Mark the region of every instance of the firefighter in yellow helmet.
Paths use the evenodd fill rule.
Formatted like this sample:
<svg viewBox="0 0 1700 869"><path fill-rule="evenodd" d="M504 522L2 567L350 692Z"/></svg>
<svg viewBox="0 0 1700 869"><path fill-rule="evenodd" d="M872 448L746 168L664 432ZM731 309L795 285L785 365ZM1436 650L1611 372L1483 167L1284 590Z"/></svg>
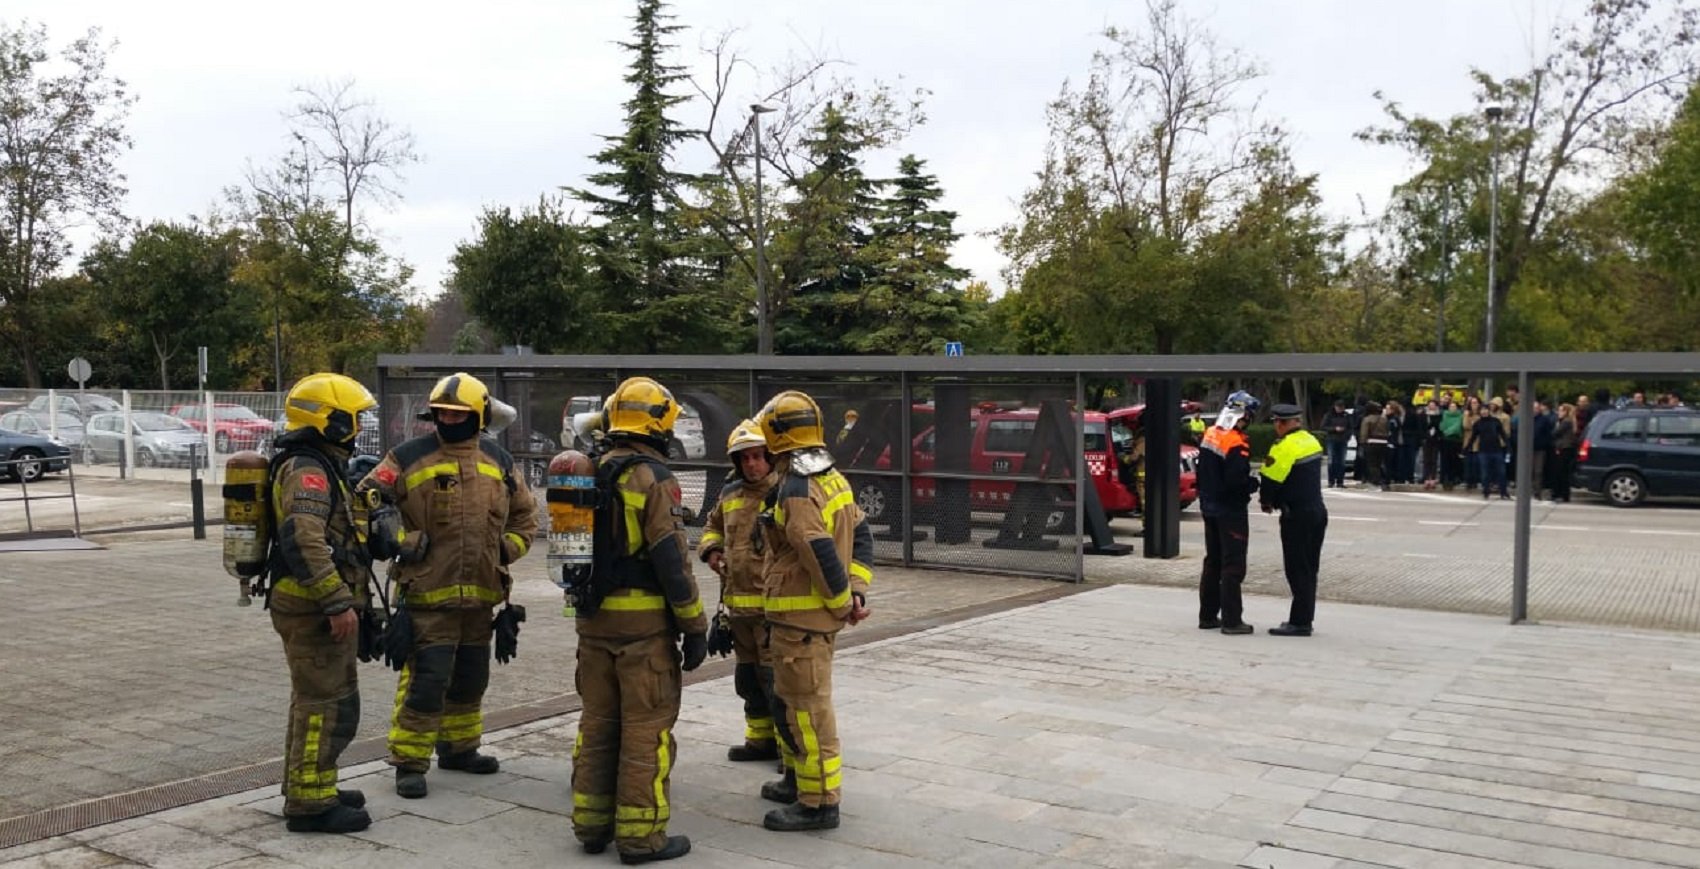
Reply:
<svg viewBox="0 0 1700 869"><path fill-rule="evenodd" d="M772 398L757 415L769 451L775 455L777 480L763 503L758 530L764 565L764 607L767 623L764 660L770 662L776 726L787 770L784 778L761 787L762 798L788 804L765 815L764 827L779 831L830 829L839 826L840 776L839 744L831 695L831 670L837 631L866 618L873 549L872 533L846 479L833 466L833 458L824 446L821 412L815 402L801 391L785 391Z"/></svg>
<svg viewBox="0 0 1700 869"><path fill-rule="evenodd" d="M385 650L403 661L388 738L389 762L396 770L396 792L413 800L427 795L426 774L434 748L440 769L488 775L499 770L497 758L478 753L483 729L481 703L489 680L492 634L492 608L506 600L510 581L505 567L528 553L537 526L537 503L508 451L480 432L490 423L492 404L486 385L462 371L440 379L428 396L435 432L410 439L390 450L360 486L374 488L402 513L403 535L397 546L397 619L404 608L413 625L411 650Z"/></svg>
<svg viewBox="0 0 1700 869"><path fill-rule="evenodd" d="M356 671L358 610L367 605L371 572L353 521L351 488L344 471L359 429L359 414L377 404L361 384L341 374L317 373L296 382L285 398L285 433L277 438L278 455L272 460L270 505L278 537L268 572L271 578L269 604L272 625L281 638L290 673L291 694L283 788L286 825L291 832L349 833L365 829L370 822L361 792L337 789L337 759L358 730L360 708Z"/></svg>
<svg viewBox="0 0 1700 869"><path fill-rule="evenodd" d="M745 420L735 427L728 439L727 454L735 467L708 518L698 546L698 555L721 579L721 602L727 614L735 657L734 688L744 702L745 730L743 743L729 748L727 757L733 761L771 761L779 758L771 702L760 675L759 647L764 627L764 603L761 581L762 559L756 555L750 539L763 501L775 480L764 436L755 420Z"/></svg>
<svg viewBox="0 0 1700 869"><path fill-rule="evenodd" d="M666 466L666 450L681 407L665 387L646 377L633 377L621 383L605 403L601 428L613 445L598 461L598 487L610 481L619 495L606 535L598 530L593 575L601 603L593 610L578 606L576 688L583 704L573 755L572 787L574 832L586 853L600 853L613 841L624 863L642 863L683 857L692 847L687 836L668 836L670 774L677 752L673 729L680 710L683 670L694 670L706 658L708 624L689 563L679 485ZM682 649L674 645L682 634Z"/></svg>

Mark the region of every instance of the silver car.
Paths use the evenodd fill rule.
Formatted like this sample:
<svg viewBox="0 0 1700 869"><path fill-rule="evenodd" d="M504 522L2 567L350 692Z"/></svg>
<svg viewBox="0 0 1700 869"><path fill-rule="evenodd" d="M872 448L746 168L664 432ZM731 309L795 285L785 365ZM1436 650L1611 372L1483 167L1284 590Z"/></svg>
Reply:
<svg viewBox="0 0 1700 869"><path fill-rule="evenodd" d="M178 418L162 412L144 411L131 413L130 432L134 440L136 465L144 467L161 466L189 466L193 454L204 467L207 461L205 435ZM124 450L125 422L123 413L99 413L90 418L85 429L82 450L83 462L90 464L118 461Z"/></svg>

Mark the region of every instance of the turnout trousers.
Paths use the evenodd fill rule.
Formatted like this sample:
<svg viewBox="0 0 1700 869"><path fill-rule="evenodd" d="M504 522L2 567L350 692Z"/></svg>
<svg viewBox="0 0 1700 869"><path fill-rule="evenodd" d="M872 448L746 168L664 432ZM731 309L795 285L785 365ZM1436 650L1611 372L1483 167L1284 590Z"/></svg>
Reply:
<svg viewBox="0 0 1700 869"><path fill-rule="evenodd" d="M1328 519L1327 511L1284 510L1280 520L1280 534L1282 543L1284 572L1293 597L1288 622L1296 626L1310 627L1313 621L1320 560Z"/></svg>
<svg viewBox="0 0 1700 869"><path fill-rule="evenodd" d="M772 676L775 721L781 753L788 769L795 774L799 803L807 807L834 806L840 803L841 765L835 715L832 702L832 669L836 635L818 633L771 623L767 627L766 648Z"/></svg>
<svg viewBox="0 0 1700 869"><path fill-rule="evenodd" d="M486 607L427 610L409 609L414 626L414 647L399 676L388 742L390 765L421 774L429 770L433 746L440 756L474 750L481 744L482 724L481 702L489 681L493 614Z"/></svg>
<svg viewBox="0 0 1700 869"><path fill-rule="evenodd" d="M732 630L735 663L734 684L737 695L744 701L745 731L745 744L752 747L771 746L776 740L770 682L765 680L761 673L765 621L763 616L734 616L730 618Z"/></svg>
<svg viewBox="0 0 1700 869"><path fill-rule="evenodd" d="M1224 627L1243 623L1243 603L1241 587L1247 571L1247 551L1249 535L1248 514L1244 511L1233 511L1214 516L1204 516L1206 550L1199 587L1200 621L1204 622L1219 618Z"/></svg>
<svg viewBox="0 0 1700 869"><path fill-rule="evenodd" d="M647 854L666 846L669 815L670 774L677 753L673 729L679 714L682 684L680 661L670 632L637 639L608 639L579 636L575 684L582 703L579 727L573 750L572 790L574 834L582 842L614 841L622 854Z"/></svg>
<svg viewBox="0 0 1700 869"><path fill-rule="evenodd" d="M321 614L285 615L272 611L271 620L282 641L290 675L291 695L286 738L285 774L282 789L285 798L284 813L287 817L318 814L336 806L337 760L358 730L360 707L356 670L356 637L352 635L340 643L332 639L327 617Z"/></svg>

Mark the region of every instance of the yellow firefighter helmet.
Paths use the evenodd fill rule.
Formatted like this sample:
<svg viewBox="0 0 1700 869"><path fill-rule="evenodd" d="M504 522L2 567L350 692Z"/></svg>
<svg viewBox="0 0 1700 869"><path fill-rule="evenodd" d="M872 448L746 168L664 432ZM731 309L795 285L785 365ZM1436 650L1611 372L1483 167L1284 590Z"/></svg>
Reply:
<svg viewBox="0 0 1700 869"><path fill-rule="evenodd" d="M491 413L489 389L479 380L466 372L456 372L439 380L430 393L428 403L430 408L468 411L476 418L477 429L482 430L489 424Z"/></svg>
<svg viewBox="0 0 1700 869"><path fill-rule="evenodd" d="M630 378L620 384L604 405L602 428L607 435L625 434L665 440L670 438L676 420L680 413L680 407L668 390L653 379L639 376Z"/></svg>
<svg viewBox="0 0 1700 869"><path fill-rule="evenodd" d="M309 428L316 430L330 442L340 444L351 442L359 432L359 414L376 406L377 402L366 388L354 379L336 373L316 373L303 378L292 387L285 399L286 432Z"/></svg>
<svg viewBox="0 0 1700 869"><path fill-rule="evenodd" d="M728 438L726 450L729 459L742 450L758 447L766 448L766 440L758 423L752 419L746 419L739 423L733 430Z"/></svg>
<svg viewBox="0 0 1700 869"><path fill-rule="evenodd" d="M774 396L756 416L770 451L781 454L804 448L825 446L821 413L817 404L811 397L801 391L789 390Z"/></svg>

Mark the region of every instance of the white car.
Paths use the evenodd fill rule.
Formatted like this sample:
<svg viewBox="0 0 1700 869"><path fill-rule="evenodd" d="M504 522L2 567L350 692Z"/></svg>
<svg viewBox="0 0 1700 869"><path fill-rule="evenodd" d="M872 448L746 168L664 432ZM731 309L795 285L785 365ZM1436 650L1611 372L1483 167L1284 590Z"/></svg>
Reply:
<svg viewBox="0 0 1700 869"><path fill-rule="evenodd" d="M599 414L603 403L602 396L572 396L563 408L561 443L583 451L588 447L587 437L581 433L594 429L597 424L594 415ZM690 406L682 404L680 413L675 422L673 437L668 446L668 457L673 460L706 459L708 452L700 418Z"/></svg>

